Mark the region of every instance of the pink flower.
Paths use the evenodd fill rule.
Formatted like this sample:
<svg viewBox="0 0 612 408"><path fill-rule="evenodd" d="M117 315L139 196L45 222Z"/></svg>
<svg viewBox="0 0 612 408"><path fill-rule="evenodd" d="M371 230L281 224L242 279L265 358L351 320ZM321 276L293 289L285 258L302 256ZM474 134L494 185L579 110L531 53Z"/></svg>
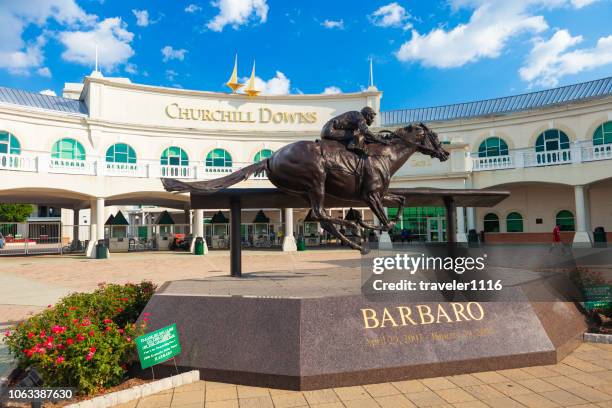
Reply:
<svg viewBox="0 0 612 408"><path fill-rule="evenodd" d="M96 334L95 333L92 329L91 331L88 332L90 333L88 333L90 337L92 337Z"/></svg>
<svg viewBox="0 0 612 408"><path fill-rule="evenodd" d="M144 315L146 317L148 317L152 315L148 312L145 312Z"/></svg>
<svg viewBox="0 0 612 408"><path fill-rule="evenodd" d="M106 326L105 331L105 332L109 332L112 331L112 326Z"/></svg>
<svg viewBox="0 0 612 408"><path fill-rule="evenodd" d="M108 324L113 322L112 319L104 319L103 322L104 324Z"/></svg>
<svg viewBox="0 0 612 408"><path fill-rule="evenodd" d="M5 337L9 337L11 336L11 332L8 330L4 333Z"/></svg>
<svg viewBox="0 0 612 408"><path fill-rule="evenodd" d="M149 318L148 317L144 317L143 320L145 323L149 322Z"/></svg>
<svg viewBox="0 0 612 408"><path fill-rule="evenodd" d="M36 335L34 333L30 332L29 332L27 336L29 340L30 339L32 338Z"/></svg>
<svg viewBox="0 0 612 408"><path fill-rule="evenodd" d="M77 308L77 307L72 306L68 308L70 309L69 310L73 311L78 309Z"/></svg>
<svg viewBox="0 0 612 408"><path fill-rule="evenodd" d="M83 335L80 333L79 332L76 336L76 338L77 342L81 342L85 339L84 335Z"/></svg>
<svg viewBox="0 0 612 408"><path fill-rule="evenodd" d="M124 329L120 329L122 328L118 329L118 331L121 335L122 334L124 333Z"/></svg>
<svg viewBox="0 0 612 408"><path fill-rule="evenodd" d="M131 340L131 337L127 336L129 337L126 338L127 342L131 342L132 338Z"/></svg>
<svg viewBox="0 0 612 408"><path fill-rule="evenodd" d="M56 334L60 334L64 332L67 328L65 326L61 326L57 325L52 327L51 331Z"/></svg>
<svg viewBox="0 0 612 408"><path fill-rule="evenodd" d="M67 340L66 338L66 345L72 345L74 341L73 340L72 338L68 338Z"/></svg>
<svg viewBox="0 0 612 408"><path fill-rule="evenodd" d="M66 359L62 356L58 356L56 360L56 364L58 364L58 365L64 362L65 360Z"/></svg>
<svg viewBox="0 0 612 408"><path fill-rule="evenodd" d="M94 354L93 352L89 352L86 356L86 360L89 361L93 358Z"/></svg>
<svg viewBox="0 0 612 408"><path fill-rule="evenodd" d="M47 308L51 308L53 306L50 304L48 304Z"/></svg>
<svg viewBox="0 0 612 408"><path fill-rule="evenodd" d="M95 353L96 351L96 347L90 347L90 351L91 353Z"/></svg>

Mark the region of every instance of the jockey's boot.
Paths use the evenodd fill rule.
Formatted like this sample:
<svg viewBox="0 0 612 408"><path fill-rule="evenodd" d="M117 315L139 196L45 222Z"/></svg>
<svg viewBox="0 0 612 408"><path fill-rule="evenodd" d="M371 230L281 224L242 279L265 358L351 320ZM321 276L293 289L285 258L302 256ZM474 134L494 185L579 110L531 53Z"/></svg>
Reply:
<svg viewBox="0 0 612 408"><path fill-rule="evenodd" d="M347 149L353 151L358 154L363 155L367 155L367 149L365 145L365 139L363 136L359 135L355 135L354 139L348 144Z"/></svg>

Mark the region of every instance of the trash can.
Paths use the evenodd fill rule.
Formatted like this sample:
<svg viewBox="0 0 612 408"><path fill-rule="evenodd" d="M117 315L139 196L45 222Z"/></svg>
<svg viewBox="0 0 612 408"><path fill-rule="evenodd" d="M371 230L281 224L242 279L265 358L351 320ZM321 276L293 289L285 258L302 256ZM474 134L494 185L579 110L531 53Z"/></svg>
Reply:
<svg viewBox="0 0 612 408"><path fill-rule="evenodd" d="M606 247L607 245L607 238L605 230L602 226L599 226L594 229L593 235L595 248L596 247Z"/></svg>
<svg viewBox="0 0 612 408"><path fill-rule="evenodd" d="M478 234L475 229L470 229L468 232L468 246L471 247L477 247L479 243L479 239Z"/></svg>
<svg viewBox="0 0 612 408"><path fill-rule="evenodd" d="M305 251L306 249L306 247L304 239L300 237L301 238L298 238L296 246L298 251Z"/></svg>
<svg viewBox="0 0 612 408"><path fill-rule="evenodd" d="M197 237L195 241L194 254L197 255L204 255L204 241L202 237Z"/></svg>
<svg viewBox="0 0 612 408"><path fill-rule="evenodd" d="M108 257L107 249L104 238L100 240L99 239L96 245L96 259L107 259Z"/></svg>

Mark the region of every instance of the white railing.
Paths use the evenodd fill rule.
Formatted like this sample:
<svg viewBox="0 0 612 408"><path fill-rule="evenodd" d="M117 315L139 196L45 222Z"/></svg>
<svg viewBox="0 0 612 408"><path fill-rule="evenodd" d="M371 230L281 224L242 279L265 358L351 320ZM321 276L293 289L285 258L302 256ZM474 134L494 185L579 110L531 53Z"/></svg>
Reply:
<svg viewBox="0 0 612 408"><path fill-rule="evenodd" d="M582 161L592 161L605 160L612 159L612 144L604 144L600 145L595 145L582 147L581 151L582 155Z"/></svg>
<svg viewBox="0 0 612 408"><path fill-rule="evenodd" d="M96 175L96 163L91 161L83 160L74 160L59 158L49 158L49 167L48 171L54 173L80 174L83 175Z"/></svg>
<svg viewBox="0 0 612 408"><path fill-rule="evenodd" d="M475 171L494 170L503 169L514 168L514 163L512 155L503 155L505 156L483 157L472 157L473 169Z"/></svg>
<svg viewBox="0 0 612 408"><path fill-rule="evenodd" d="M237 166L232 167L216 166L204 166L204 173L214 174L219 175L228 174L233 172L236 170L240 169L242 167L235 167Z"/></svg>
<svg viewBox="0 0 612 408"><path fill-rule="evenodd" d="M159 173L158 177L183 178L194 178L194 168L191 166L186 166L164 165L159 165Z"/></svg>
<svg viewBox="0 0 612 408"><path fill-rule="evenodd" d="M104 162L104 168L103 172L105 176L113 176L134 177L143 178L148 177L148 167L149 166L135 163L116 163Z"/></svg>
<svg viewBox="0 0 612 408"><path fill-rule="evenodd" d="M18 155L4 154L0 154L0 169L7 170L30 171L35 172L37 169L36 162L36 158Z"/></svg>

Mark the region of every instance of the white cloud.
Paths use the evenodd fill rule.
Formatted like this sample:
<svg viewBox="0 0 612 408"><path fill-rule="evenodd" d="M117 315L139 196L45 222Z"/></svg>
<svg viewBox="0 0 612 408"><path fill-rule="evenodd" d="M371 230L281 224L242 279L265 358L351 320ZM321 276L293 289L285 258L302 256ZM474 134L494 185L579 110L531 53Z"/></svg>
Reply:
<svg viewBox="0 0 612 408"><path fill-rule="evenodd" d="M577 8L581 8L589 5L599 0L571 0L572 5Z"/></svg>
<svg viewBox="0 0 612 408"><path fill-rule="evenodd" d="M178 74L176 71L169 69L165 71L166 77L169 81L174 82Z"/></svg>
<svg viewBox="0 0 612 408"><path fill-rule="evenodd" d="M395 2L382 6L372 13L369 17L370 20L374 25L382 27L401 27L404 29L410 29L413 25L407 21L411 16L404 7Z"/></svg>
<svg viewBox="0 0 612 408"><path fill-rule="evenodd" d="M74 0L2 0L0 7L0 54L0 68L4 68L15 74L30 74L31 69L40 67L44 62L44 54L43 49L47 39L47 33L40 34L34 39L27 41L23 38L24 31L32 25L39 28L44 27L48 20L53 20L64 26L73 26L79 24L90 24L95 21L96 16L89 15L78 6Z"/></svg>
<svg viewBox="0 0 612 408"><path fill-rule="evenodd" d="M455 9L468 8L474 10L468 22L458 25L451 29L437 28L426 34L421 34L416 30L412 30L412 38L404 43L396 53L396 57L402 61L419 62L426 66L445 68L458 67L470 62L474 62L484 58L497 58L506 46L509 40L523 33L539 33L547 29L548 25L543 16L534 14L534 10L545 8L550 9L561 7L583 7L594 0L531 0L509 1L500 2L491 0L451 0L451 6Z"/></svg>
<svg viewBox="0 0 612 408"><path fill-rule="evenodd" d="M39 92L39 93L43 95L52 96L57 96L57 95L54 90L48 89L46 89Z"/></svg>
<svg viewBox="0 0 612 408"><path fill-rule="evenodd" d="M271 78L267 81L255 75L255 88L265 95L285 95L290 93L290 80L285 75L285 74L277 70L275 77ZM248 81L248 78L242 78L242 82L245 83ZM238 91L242 93L242 90Z"/></svg>
<svg viewBox="0 0 612 408"><path fill-rule="evenodd" d="M547 86L556 86L562 76L578 73L582 71L604 66L612 63L612 35L600 38L595 47L567 51L584 40L581 35L573 36L566 30L559 30L548 40L536 39L524 66L520 68L519 73L522 79L536 85Z"/></svg>
<svg viewBox="0 0 612 408"><path fill-rule="evenodd" d="M182 61L184 60L185 56L185 55L188 51L185 49L175 49L171 46L166 46L161 49L161 52L163 56L163 62L167 62L170 60L176 59Z"/></svg>
<svg viewBox="0 0 612 408"><path fill-rule="evenodd" d="M130 63L126 63L124 69L124 70L126 73L134 75L138 73L137 66L136 64Z"/></svg>
<svg viewBox="0 0 612 408"><path fill-rule="evenodd" d="M50 69L47 67L41 67L36 70L37 74L41 76L50 78L52 75Z"/></svg>
<svg viewBox="0 0 612 408"><path fill-rule="evenodd" d="M149 12L146 10L141 10L133 9L132 12L136 18L136 22L138 26L146 27L150 24L149 17Z"/></svg>
<svg viewBox="0 0 612 408"><path fill-rule="evenodd" d="M331 29L344 29L344 23L343 19L337 21L331 20L326 19L320 24L326 28Z"/></svg>
<svg viewBox="0 0 612 408"><path fill-rule="evenodd" d="M95 58L95 49L97 43L98 49L98 60L100 66L110 71L114 70L119 64L125 64L130 57L134 55L134 51L130 44L133 39L133 33L129 32L125 23L118 17L108 18L98 23L89 31L72 31L59 33L59 41L67 48L62 54L62 58L67 61L74 62L85 65L93 65Z"/></svg>
<svg viewBox="0 0 612 408"><path fill-rule="evenodd" d="M333 86L329 86L324 89L323 94L329 95L336 94L341 94L342 92L342 91L339 87Z"/></svg>
<svg viewBox="0 0 612 408"><path fill-rule="evenodd" d="M230 25L233 29L237 29L242 25L246 24L251 20L255 20L259 19L259 23L265 23L267 19L267 15L269 8L267 4L267 0L216 0L212 2L213 6L219 9L219 14L207 23L207 27L212 31L221 32L226 25Z"/></svg>
<svg viewBox="0 0 612 408"><path fill-rule="evenodd" d="M189 4L184 10L185 12L190 13L194 13L199 11L203 9L199 6L195 4Z"/></svg>

